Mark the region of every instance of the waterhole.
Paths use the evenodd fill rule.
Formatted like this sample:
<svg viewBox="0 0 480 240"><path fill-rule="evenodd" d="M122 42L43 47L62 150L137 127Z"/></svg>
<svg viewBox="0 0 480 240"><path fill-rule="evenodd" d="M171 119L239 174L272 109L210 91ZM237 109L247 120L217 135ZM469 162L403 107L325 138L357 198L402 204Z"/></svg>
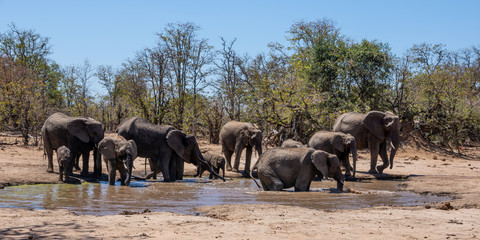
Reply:
<svg viewBox="0 0 480 240"><path fill-rule="evenodd" d="M187 214L195 214L195 207L225 204L279 204L329 210L338 209L355 209L380 205L393 206L405 206L424 205L429 202L447 201L447 197L420 194L404 191L399 191L398 181L347 182L345 186L353 191L346 193L332 193L331 189L335 187L336 183L332 181L312 182L311 192L294 192L290 190L278 192L269 192L259 191L251 179L236 179L223 182L218 180L212 181L205 179L192 178L172 183L141 181L133 181L130 187L116 185L111 187L107 182L74 184L48 184L8 187L0 190L0 207L43 209L67 209L78 214L105 215L117 214L126 211L141 212L146 209L153 211L164 211Z"/></svg>

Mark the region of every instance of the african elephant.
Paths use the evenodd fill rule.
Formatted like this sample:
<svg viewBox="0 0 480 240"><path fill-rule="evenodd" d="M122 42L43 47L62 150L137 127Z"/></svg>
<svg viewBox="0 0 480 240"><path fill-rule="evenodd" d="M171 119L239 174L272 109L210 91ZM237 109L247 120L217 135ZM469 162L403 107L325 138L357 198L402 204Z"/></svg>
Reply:
<svg viewBox="0 0 480 240"><path fill-rule="evenodd" d="M47 172L53 172L53 162L52 160L53 150L57 150L61 146L66 146L71 152L71 158L75 158L80 153L84 156L83 167L81 174L83 176L88 175L88 156L91 149L83 146L91 144L93 145L94 153L94 175L100 177L102 172L101 167L101 158L95 146L103 139L104 135L101 123L91 118L77 117L70 117L62 113L55 113L49 116L42 127L42 135L44 143L44 151L48 158L48 163ZM72 173L74 162L72 159L67 167L67 176Z"/></svg>
<svg viewBox="0 0 480 240"><path fill-rule="evenodd" d="M343 191L344 178L340 168L340 164L338 158L334 155L321 150L316 150L312 148L280 148L270 149L262 154L252 169L252 171L256 169L262 186L265 191L279 191L285 188L295 187L295 191L309 191L311 182L316 174L324 178L331 177L337 181L337 190ZM260 187L250 172L250 174L259 188Z"/></svg>
<svg viewBox="0 0 480 240"><path fill-rule="evenodd" d="M295 148L306 147L305 145L300 142L296 141L292 139L288 139L286 140L282 143L281 147L288 148Z"/></svg>
<svg viewBox="0 0 480 240"><path fill-rule="evenodd" d="M390 165L390 170L393 166L394 157L400 144L400 124L399 117L390 112L371 111L366 114L350 112L340 115L335 122L333 129L333 131L347 133L353 135L357 142L357 149L369 148L371 157L371 164L369 173L382 173L384 169ZM387 147L387 139L390 139L392 147L390 154L390 160L388 160ZM383 165L377 167L377 160L379 154L383 161Z"/></svg>
<svg viewBox="0 0 480 240"><path fill-rule="evenodd" d="M254 147L260 157L262 153L262 132L255 124L243 122L234 121L230 121L221 128L220 135L220 142L222 146L222 151L226 158L227 164L227 170L232 171L231 158L234 152L235 154L235 160L233 168L235 171L239 171L240 157L242 152L245 147L246 151L245 174L250 171L251 158L252 154L252 148Z"/></svg>
<svg viewBox="0 0 480 240"><path fill-rule="evenodd" d="M65 174L65 181L69 181L69 176L67 170L67 166L69 166L70 162L71 160L72 162L71 154L70 150L65 146L60 146L56 151L57 158L59 169L59 181L64 181L63 175L64 176Z"/></svg>
<svg viewBox="0 0 480 240"><path fill-rule="evenodd" d="M339 158L340 162L344 165L345 169L345 176L351 176L350 170L352 169L353 171L353 177L355 177L356 165L357 158L356 141L352 135L339 132L318 131L312 136L309 141L308 146L317 150L322 150L335 155ZM353 169L352 168L349 162L349 153L352 153L353 163Z"/></svg>
<svg viewBox="0 0 480 240"><path fill-rule="evenodd" d="M204 159L207 161L215 172L219 173L220 169L222 169L223 175L223 179L225 176L225 159L223 156L209 152L204 152L203 155ZM203 173L206 169L204 169L202 165L199 165L197 169L197 173L195 176L201 177ZM209 177L209 178L213 180L213 176L211 173Z"/></svg>
<svg viewBox="0 0 480 240"><path fill-rule="evenodd" d="M116 131L120 135L129 140L134 140L137 146L138 154L139 157L149 158L153 172L147 175L145 179L150 179L161 171L165 182L170 182L183 179L184 162L191 163L197 166L200 164L212 174L225 180L212 170L201 154L198 144L194 136L190 135L178 130L171 126L167 125L159 125L153 124L142 118L138 117L130 117L121 122Z"/></svg>
<svg viewBox="0 0 480 240"><path fill-rule="evenodd" d="M120 136L114 137L107 137L102 140L98 145L99 152L103 155L104 162L107 166L108 173L109 177L109 184L114 186L115 182L116 172L118 170L120 174L121 185L129 185L131 179L133 163L137 156L137 146L133 140L127 140Z"/></svg>

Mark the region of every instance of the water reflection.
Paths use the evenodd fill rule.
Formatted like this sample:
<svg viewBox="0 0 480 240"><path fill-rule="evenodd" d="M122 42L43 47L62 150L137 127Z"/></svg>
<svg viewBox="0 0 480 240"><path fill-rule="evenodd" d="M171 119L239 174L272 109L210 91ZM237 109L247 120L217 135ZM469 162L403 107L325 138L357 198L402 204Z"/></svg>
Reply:
<svg viewBox="0 0 480 240"><path fill-rule="evenodd" d="M153 211L166 211L189 214L193 214L193 208L202 206L226 204L260 204L264 203L289 205L320 209L354 209L382 205L403 206L423 205L427 202L442 201L449 200L445 197L439 197L398 191L397 186L399 182L391 181L377 181L356 183L348 182L348 187L355 190L354 193L331 193L330 189L336 188L336 182L312 182L311 192L295 192L291 189L279 192L270 192L258 191L256 186L251 179L237 179L224 182L193 178L171 183L136 181L132 182L130 187L122 186L117 182L115 186L109 186L108 182L75 184L47 184L10 187L0 190L0 207L15 207L41 209L63 208L81 214L106 215L119 213L126 210L140 212L147 208Z"/></svg>

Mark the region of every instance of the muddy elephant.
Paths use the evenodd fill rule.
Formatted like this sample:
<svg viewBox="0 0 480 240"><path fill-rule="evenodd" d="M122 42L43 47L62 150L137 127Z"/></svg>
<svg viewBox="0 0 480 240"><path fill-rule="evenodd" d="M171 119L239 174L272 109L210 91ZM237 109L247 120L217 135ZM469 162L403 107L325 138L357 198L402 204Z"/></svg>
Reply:
<svg viewBox="0 0 480 240"><path fill-rule="evenodd" d="M201 154L198 144L194 136L190 135L178 130L171 126L167 125L159 125L153 124L142 118L138 117L130 117L121 122L116 131L121 136L128 140L134 140L137 146L138 154L139 157L149 158L152 172L145 177L149 179L157 175L161 170L165 182L170 182L183 179L184 163L191 163L197 166L200 164L212 174L222 179L224 179L212 170Z"/></svg>
<svg viewBox="0 0 480 240"><path fill-rule="evenodd" d="M357 144L357 149L369 148L371 157L371 163L369 173L382 173L384 169L390 165L390 170L393 166L393 160L400 144L400 124L399 117L390 112L371 111L366 114L350 112L340 115L335 122L333 129L333 131L347 133L355 137ZM387 140L390 140L392 148L390 154L390 159L388 159L387 148ZM378 166L377 165L378 154L382 159L384 165Z"/></svg>
<svg viewBox="0 0 480 240"><path fill-rule="evenodd" d="M220 142L222 146L222 151L225 156L227 164L227 170L232 171L231 158L234 152L235 154L235 160L233 168L235 171L239 171L239 167L241 154L244 148L246 148L245 173L248 173L250 170L251 159L252 153L252 148L255 148L259 156L262 154L262 132L255 124L244 122L230 121L221 128L220 135Z"/></svg>
<svg viewBox="0 0 480 240"><path fill-rule="evenodd" d="M288 139L286 140L282 143L281 147L288 148L295 148L306 147L305 145L298 141L296 141L292 139Z"/></svg>
<svg viewBox="0 0 480 240"><path fill-rule="evenodd" d="M65 181L69 181L69 176L66 171L67 168L65 167L69 166L70 162L74 158L71 158L71 153L69 149L65 146L60 146L56 151L57 158L59 169L59 181L64 181L64 174L65 176Z"/></svg>
<svg viewBox="0 0 480 240"><path fill-rule="evenodd" d="M223 179L225 176L225 159L223 156L210 152L206 152L202 154L204 158L210 165L213 170L219 174L221 168L223 175ZM199 165L197 169L197 174L194 176L197 176L201 178L203 173L206 169L204 169L202 165ZM211 179L215 178L214 177L211 173L209 177Z"/></svg>
<svg viewBox="0 0 480 240"><path fill-rule="evenodd" d="M345 168L345 176L347 177L352 176L351 171L352 169L353 173L353 177L355 177L356 165L357 158L356 141L352 135L340 132L318 131L309 139L308 146L317 150L322 150L332 154L336 155ZM353 169L350 164L349 159L349 155L351 152L353 160Z"/></svg>
<svg viewBox="0 0 480 240"><path fill-rule="evenodd" d="M311 182L317 174L323 178L332 177L337 181L337 189L343 192L344 177L341 171L339 160L334 154L330 154L324 151L311 148L280 148L269 149L262 154L252 169L252 173L256 169L262 186L265 191L279 191L286 188L294 187L296 191L309 191ZM250 173L252 178L260 189L260 186Z"/></svg>
<svg viewBox="0 0 480 240"><path fill-rule="evenodd" d="M44 143L44 151L47 156L48 160L47 172L53 172L53 162L52 160L53 150L57 150L61 146L66 146L71 152L71 158L75 158L78 154L82 154L84 156L83 167L81 174L83 176L88 175L88 158L90 150L88 147L83 147L86 145L92 145L94 152L94 174L96 177L100 177L102 172L101 167L101 158L96 145L103 139L104 134L101 123L91 118L77 117L70 117L62 113L55 113L47 118L42 128L42 135ZM66 167L67 174L66 179L72 172L74 162L72 159Z"/></svg>
<svg viewBox="0 0 480 240"><path fill-rule="evenodd" d="M115 185L116 170L118 170L120 174L120 179L121 185L129 185L131 179L132 173L133 163L137 156L137 146L133 140L127 140L120 136L115 137L106 137L98 144L98 148L99 152L103 155L103 159L107 167L109 182L110 185Z"/></svg>

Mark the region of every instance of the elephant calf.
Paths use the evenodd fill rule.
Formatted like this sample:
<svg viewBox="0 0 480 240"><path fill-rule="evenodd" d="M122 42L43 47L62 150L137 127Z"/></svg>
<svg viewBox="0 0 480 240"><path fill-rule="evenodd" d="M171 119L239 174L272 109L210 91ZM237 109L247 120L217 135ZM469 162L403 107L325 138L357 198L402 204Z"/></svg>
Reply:
<svg viewBox="0 0 480 240"><path fill-rule="evenodd" d="M262 186L265 191L279 191L285 188L295 187L295 191L309 191L311 182L316 174L324 178L331 177L337 180L337 190L343 191L344 177L340 168L340 164L337 156L320 150L316 150L312 148L275 148L267 151L261 155L252 170L256 169ZM260 187L251 174L250 174L259 188Z"/></svg>
<svg viewBox="0 0 480 240"><path fill-rule="evenodd" d="M210 152L207 152L202 154L204 158L211 167L212 169L213 170L219 174L219 170L222 169L223 175L223 179L225 176L225 166L226 162L224 157ZM208 170L204 168L202 164L199 164L197 168L197 173L195 176L201 177L204 171ZM210 173L209 179L213 179L214 176Z"/></svg>
<svg viewBox="0 0 480 240"><path fill-rule="evenodd" d="M72 164L71 151L65 146L60 146L56 151L59 168L59 180L64 182L63 175L65 175L65 182L69 181L69 175L68 168L69 170L69 165Z"/></svg>
<svg viewBox="0 0 480 240"><path fill-rule="evenodd" d="M131 179L132 173L133 162L137 156L137 146L133 140L127 140L120 136L114 137L106 137L99 143L98 148L103 157L107 167L109 178L109 184L114 186L115 182L116 172L118 170L120 174L121 185L129 185Z"/></svg>

